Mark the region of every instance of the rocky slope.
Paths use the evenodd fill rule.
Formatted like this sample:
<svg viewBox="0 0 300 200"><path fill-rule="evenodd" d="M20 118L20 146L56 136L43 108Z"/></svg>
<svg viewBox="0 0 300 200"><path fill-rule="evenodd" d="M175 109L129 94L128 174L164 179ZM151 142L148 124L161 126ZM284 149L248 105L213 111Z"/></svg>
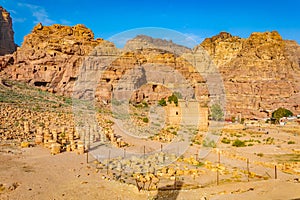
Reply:
<svg viewBox="0 0 300 200"><path fill-rule="evenodd" d="M17 46L16 45L14 42L14 33L12 27L12 20L9 13L4 8L0 6L0 22L1 20L0 29L0 56L2 56L6 54L10 54L14 52L15 51Z"/></svg>
<svg viewBox="0 0 300 200"><path fill-rule="evenodd" d="M251 34L249 38L243 39L223 32L216 36L204 40L200 46L207 50L213 60L217 65L222 75L226 91L227 103L228 116L253 117L267 117L267 113L279 107L286 107L296 113L300 113L300 95L299 91L300 71L299 65L300 57L300 47L296 42L292 41L283 40L277 31L272 32L258 33Z"/></svg>

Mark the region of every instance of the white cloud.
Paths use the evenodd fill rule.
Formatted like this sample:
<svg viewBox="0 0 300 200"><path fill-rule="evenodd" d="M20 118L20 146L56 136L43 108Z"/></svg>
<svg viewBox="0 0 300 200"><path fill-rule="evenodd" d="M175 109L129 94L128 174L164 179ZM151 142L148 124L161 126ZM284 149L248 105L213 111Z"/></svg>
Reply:
<svg viewBox="0 0 300 200"><path fill-rule="evenodd" d="M71 25L73 23L71 21L64 19L62 19L60 20L61 24L66 25Z"/></svg>
<svg viewBox="0 0 300 200"><path fill-rule="evenodd" d="M47 12L43 7L31 4L23 3L18 3L18 6L27 8L31 11L33 18L34 16L36 20L34 22L35 24L40 22L44 25L50 25L57 22L53 21L55 20L50 19Z"/></svg>
<svg viewBox="0 0 300 200"><path fill-rule="evenodd" d="M18 18L12 17L13 22L16 23L22 23L26 21L26 18Z"/></svg>
<svg viewBox="0 0 300 200"><path fill-rule="evenodd" d="M15 17L18 16L18 12L14 10L12 10L12 9L7 11L12 14L10 15L14 23L22 23L26 21L27 19L23 17Z"/></svg>

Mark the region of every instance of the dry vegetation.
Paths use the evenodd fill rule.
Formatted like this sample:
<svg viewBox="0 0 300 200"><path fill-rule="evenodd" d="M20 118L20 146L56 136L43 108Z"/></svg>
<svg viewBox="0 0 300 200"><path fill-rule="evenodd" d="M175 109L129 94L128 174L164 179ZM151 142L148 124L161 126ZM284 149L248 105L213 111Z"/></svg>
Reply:
<svg viewBox="0 0 300 200"><path fill-rule="evenodd" d="M38 176L53 179L55 184L60 184L64 186L58 190L61 194L54 196L58 199L79 199L85 195L75 192L77 187L82 187L91 194L91 198L97 197L101 199L96 192L96 187L104 187L106 197L126 199L111 191L117 191L122 188L124 194L136 199L165 197L170 199L174 197L193 198L192 194L202 194L194 199L200 199L204 196L208 198L228 199L226 195L240 195L247 194L252 195L251 191L257 194L265 184L272 185L275 178L283 185L289 185L291 189L299 187L300 163L300 147L299 126L296 122L288 124L284 127L262 123L258 126L248 126L237 124L226 125L221 132L219 141L207 157L200 160L195 157L201 146L203 133L192 133L195 135L187 152L182 156L160 152L146 159L129 157L122 159L115 157L108 160L96 160L92 155L98 151L90 151L87 165L85 156L67 152L52 157L49 151L45 151L36 145L36 135L40 128L48 129L54 139L53 129L58 135L55 142L61 145L59 152L71 148L72 138L79 141L80 134L73 132L73 136L68 136L73 127L72 104L71 99L39 90L18 82L2 81L0 88L1 125L0 130L1 159L0 176L0 199L11 199L22 193L23 197L35 199L47 198L47 192L43 187L50 187L49 194L55 193L54 186L47 182L40 182ZM113 132L113 123L110 119L112 113L102 110L98 114L98 123L102 126L106 137L117 147L128 150L141 148L141 142L124 137L121 142L117 133ZM168 143L177 135L178 127L166 126L161 132L145 141L158 145ZM131 117L135 118L136 122L146 127L149 122L142 120L148 116L144 114L139 118L140 109L133 106ZM147 167L145 172L123 170L126 165ZM36 197L30 196L31 189L26 186L31 182L42 185L40 189L34 188ZM169 166L158 166L165 159L175 159ZM67 173L59 173L61 177L54 175L57 169L50 162L54 163L58 170L67 170ZM266 198L272 196L273 192L265 191ZM285 197L294 198L299 194L292 195L287 193ZM27 176L31 173L37 180L32 180ZM74 182L73 186L64 181L66 179ZM282 195L289 190L282 187ZM76 180L67 176L79 176ZM232 185L241 184L239 189ZM74 142L78 145L74 149L78 148L81 142ZM46 163L53 168L45 168ZM41 146L48 146L43 142ZM274 170L276 165L277 175Z"/></svg>

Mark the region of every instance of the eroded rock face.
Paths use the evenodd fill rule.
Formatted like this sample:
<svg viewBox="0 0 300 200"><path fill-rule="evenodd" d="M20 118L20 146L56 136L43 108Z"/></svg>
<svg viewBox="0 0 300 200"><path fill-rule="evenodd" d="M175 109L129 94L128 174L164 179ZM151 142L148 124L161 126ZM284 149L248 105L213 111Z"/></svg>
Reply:
<svg viewBox="0 0 300 200"><path fill-rule="evenodd" d="M12 20L9 13L4 8L0 6L0 22L1 20L0 29L0 56L2 56L6 54L10 54L14 52L15 51L17 46L16 45L14 42L14 33L12 27Z"/></svg>
<svg viewBox="0 0 300 200"><path fill-rule="evenodd" d="M153 101L170 95L170 90L154 90L162 85L172 90L176 87L184 97L199 99L205 104L209 95L211 99L219 89L218 82L211 66L215 63L224 82L226 94L226 105L227 117L236 116L247 118L256 118L267 117L268 113L280 107L285 107L296 113L300 112L299 100L300 58L300 47L296 42L283 40L277 32L253 33L247 40L223 32L216 36L207 39L193 50L175 44L171 42L144 36L139 36L129 41L123 50L117 49L113 43L100 39L95 40L92 31L82 25L71 27L58 25L48 26L37 24L30 35L26 36L22 46L11 56L0 57L0 75L12 79L26 82L46 90L70 96L75 89L77 97L95 97L103 103L108 103L117 91L119 96L124 91L130 91L131 95L127 97L138 103L146 99ZM206 87L209 81L217 84ZM173 80L186 80L187 83L175 81ZM140 87L149 82L148 87ZM74 82L80 83L74 88ZM199 67L196 71L195 67Z"/></svg>
<svg viewBox="0 0 300 200"><path fill-rule="evenodd" d="M227 33L223 33L205 40L201 45L211 56L212 60L216 63L223 78L226 91L228 116L241 116L246 118L261 117L267 117L268 113L280 107L284 107L289 109L296 113L300 113L300 96L299 92L300 70L299 66L300 54L300 47L296 42L283 40L277 31L272 32L258 33L254 33L247 39L242 39Z"/></svg>
<svg viewBox="0 0 300 200"><path fill-rule="evenodd" d="M83 25L77 25L73 27L57 25L45 26L38 24L29 35L25 36L22 46L15 52L11 58L2 59L2 74L9 78L16 80L23 81L42 88L46 90L60 93L66 95L70 95L73 89L73 86L78 74L78 69L87 55L98 45L104 45L109 43L101 39L94 40L94 36L92 31Z"/></svg>
<svg viewBox="0 0 300 200"><path fill-rule="evenodd" d="M122 53L106 68L101 77L96 93L97 99L102 99L108 102L115 97L121 97L122 95L133 102L140 103L145 100L149 103L168 97L175 91L181 94L183 98L190 99L195 98L199 100L204 104L206 103L208 93L204 77L195 70L191 63L182 57L174 54L162 49L154 48L148 49L139 49L128 52ZM165 86L169 90L164 90L161 86ZM142 88L146 83L148 86Z"/></svg>

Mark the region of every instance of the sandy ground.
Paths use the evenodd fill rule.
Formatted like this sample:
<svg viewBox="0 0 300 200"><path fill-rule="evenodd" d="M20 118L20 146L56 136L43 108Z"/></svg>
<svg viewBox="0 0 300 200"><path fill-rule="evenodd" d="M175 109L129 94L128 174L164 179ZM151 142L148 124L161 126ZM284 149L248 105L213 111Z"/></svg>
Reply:
<svg viewBox="0 0 300 200"><path fill-rule="evenodd" d="M217 186L213 185L208 187L192 190L179 190L166 193L160 190L151 192L145 191L139 192L135 186L123 184L118 182L103 180L101 174L97 172L92 163L86 165L86 155L77 155L73 152L67 152L53 156L49 154L49 150L39 147L22 149L19 153L10 153L0 152L0 184L3 184L2 191L0 189L0 200L12 199L16 200L20 199L49 199L50 200L59 199L136 199L205 199L234 199L300 199L300 183L293 180L272 179L254 182L228 183Z"/></svg>

